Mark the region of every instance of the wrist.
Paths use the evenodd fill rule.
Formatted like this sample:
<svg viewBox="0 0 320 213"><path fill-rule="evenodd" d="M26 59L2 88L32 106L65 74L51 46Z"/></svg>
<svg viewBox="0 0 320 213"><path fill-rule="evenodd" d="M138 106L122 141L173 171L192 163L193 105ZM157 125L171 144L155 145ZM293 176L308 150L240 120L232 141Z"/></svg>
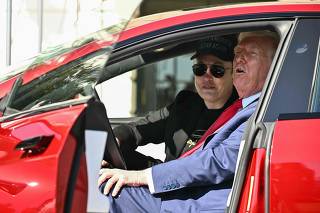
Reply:
<svg viewBox="0 0 320 213"><path fill-rule="evenodd" d="M141 172L140 170L138 174L139 176L140 184L143 185L148 185L148 180L146 170L141 170Z"/></svg>

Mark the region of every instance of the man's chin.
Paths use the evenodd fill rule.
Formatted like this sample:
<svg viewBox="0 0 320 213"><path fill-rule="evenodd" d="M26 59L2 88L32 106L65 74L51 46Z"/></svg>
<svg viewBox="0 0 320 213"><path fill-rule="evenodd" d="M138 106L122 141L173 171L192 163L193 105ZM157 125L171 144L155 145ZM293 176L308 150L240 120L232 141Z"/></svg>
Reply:
<svg viewBox="0 0 320 213"><path fill-rule="evenodd" d="M211 91L212 92L203 92L202 94L202 98L205 100L211 100L211 101L215 99L217 96L217 94Z"/></svg>
<svg viewBox="0 0 320 213"><path fill-rule="evenodd" d="M237 88L242 88L249 82L245 80L247 79L241 78L242 79L238 78L233 80L233 84L237 90Z"/></svg>

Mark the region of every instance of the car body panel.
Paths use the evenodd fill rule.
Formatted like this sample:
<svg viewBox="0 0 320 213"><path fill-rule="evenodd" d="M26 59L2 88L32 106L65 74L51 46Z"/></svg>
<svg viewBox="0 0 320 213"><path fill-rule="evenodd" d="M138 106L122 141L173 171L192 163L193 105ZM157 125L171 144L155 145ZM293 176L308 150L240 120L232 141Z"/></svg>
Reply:
<svg viewBox="0 0 320 213"><path fill-rule="evenodd" d="M50 211L63 212L70 171L77 142L75 138L70 132L73 125L86 106L85 104L66 109L62 109L3 123L1 123L0 146L1 153L0 168L0 197L1 203L0 207L1 211L10 210L20 211L29 210L33 212ZM52 140L46 149L39 153L34 154L30 153L25 154L25 151L17 150L16 147L21 141L43 135L53 135Z"/></svg>
<svg viewBox="0 0 320 213"><path fill-rule="evenodd" d="M88 178L87 169L86 158L83 152L80 157L79 168L79 170L77 174L76 181L73 194L71 203L70 212L78 213L79 212L85 212L88 208L87 209L88 193ZM106 207L105 211L109 210Z"/></svg>
<svg viewBox="0 0 320 213"><path fill-rule="evenodd" d="M264 211L264 165L266 153L266 150L262 148L253 150L253 152L249 166L247 171L244 185L242 189L242 193L240 198L238 210L240 212L247 212L258 213Z"/></svg>
<svg viewBox="0 0 320 213"><path fill-rule="evenodd" d="M318 152L318 147L320 139L320 118L314 118L313 119L281 120L276 122L275 127L273 141L271 149L270 166L270 212L318 212L320 207L320 156Z"/></svg>

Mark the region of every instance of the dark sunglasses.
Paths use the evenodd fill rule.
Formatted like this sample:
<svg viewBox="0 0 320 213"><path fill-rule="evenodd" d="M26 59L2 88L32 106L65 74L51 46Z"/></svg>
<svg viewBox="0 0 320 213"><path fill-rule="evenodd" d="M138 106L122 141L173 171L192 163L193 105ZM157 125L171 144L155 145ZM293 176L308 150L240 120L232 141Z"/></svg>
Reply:
<svg viewBox="0 0 320 213"><path fill-rule="evenodd" d="M224 76L225 72L225 71L224 67L217 65L213 65L215 64L211 65L210 66L210 73L216 78L220 78ZM194 75L198 76L202 76L206 73L207 69L207 65L203 64L194 64L192 67Z"/></svg>

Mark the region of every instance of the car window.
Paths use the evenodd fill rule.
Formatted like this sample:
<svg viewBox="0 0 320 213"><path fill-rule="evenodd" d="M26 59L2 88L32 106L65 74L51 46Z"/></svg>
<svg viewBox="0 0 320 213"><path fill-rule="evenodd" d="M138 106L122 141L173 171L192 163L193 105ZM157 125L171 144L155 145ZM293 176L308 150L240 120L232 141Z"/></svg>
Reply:
<svg viewBox="0 0 320 213"><path fill-rule="evenodd" d="M94 83L99 76L99 74L106 60L106 51L101 51L91 54L83 58L69 63L42 75L40 78L36 78L28 83L20 85L17 90L13 95L12 100L8 107L20 111L31 109L41 106L55 103L73 99L78 99L82 97L89 96L92 94L92 83Z"/></svg>
<svg viewBox="0 0 320 213"><path fill-rule="evenodd" d="M184 89L194 90L192 67L191 55L189 54L184 55L157 62L129 72L108 80L97 87L97 91L101 100L105 105L108 110L108 117L113 118L130 117L141 116L152 110L156 110L169 104L173 101L178 92Z"/></svg>
<svg viewBox="0 0 320 213"><path fill-rule="evenodd" d="M140 4L141 0L134 0L124 7L120 7L121 3L118 0L114 7L110 7L110 4L102 4L98 7L104 9L98 15L100 20L109 20L100 23L99 32L95 27L88 30L91 34L70 42L48 48L16 68L9 68L1 75L0 80L1 89L0 96L0 114L9 119L24 115L30 111L33 113L60 108L74 104L84 103L95 95L93 88L99 79L110 54L118 39L121 32L125 28L137 6ZM83 34L77 31L78 36ZM14 84L14 90L10 89Z"/></svg>
<svg viewBox="0 0 320 213"><path fill-rule="evenodd" d="M52 104L72 100L78 100L83 98L84 101L94 95L93 88L100 76L110 53L118 37L118 33L126 26L127 21L124 20L114 25L84 37L73 42L68 43L51 48L43 52L36 57L29 61L29 63L22 68L11 70L0 79L1 84L10 78L15 80L20 79L21 83L17 84L15 91L10 93L10 96L5 104L6 114L12 114ZM3 94L9 94L9 91L2 91Z"/></svg>
<svg viewBox="0 0 320 213"><path fill-rule="evenodd" d="M286 51L286 57L281 67L275 87L274 87L264 119L265 122L271 122L276 120L281 113L297 113L308 112L312 83L314 75L315 63L319 40L320 22L316 19L303 19L298 21L291 40L290 41L290 45Z"/></svg>

